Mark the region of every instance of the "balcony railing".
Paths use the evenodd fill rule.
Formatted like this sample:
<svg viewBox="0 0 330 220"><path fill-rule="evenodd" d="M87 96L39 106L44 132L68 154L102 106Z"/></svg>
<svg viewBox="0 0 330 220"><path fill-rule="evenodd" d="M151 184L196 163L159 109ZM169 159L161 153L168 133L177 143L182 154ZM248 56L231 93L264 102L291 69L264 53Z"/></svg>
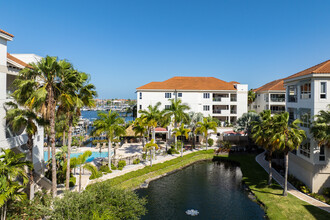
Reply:
<svg viewBox="0 0 330 220"><path fill-rule="evenodd" d="M285 112L285 110L271 110L271 114L277 114Z"/></svg>
<svg viewBox="0 0 330 220"><path fill-rule="evenodd" d="M236 114L237 112L237 110L231 110L230 113L232 114Z"/></svg>
<svg viewBox="0 0 330 220"><path fill-rule="evenodd" d="M231 96L230 101L235 102L237 101L237 97L232 97Z"/></svg>
<svg viewBox="0 0 330 220"><path fill-rule="evenodd" d="M290 95L288 98L288 102L297 102L297 95Z"/></svg>
<svg viewBox="0 0 330 220"><path fill-rule="evenodd" d="M227 109L214 109L213 112L213 114L229 114L229 110Z"/></svg>
<svg viewBox="0 0 330 220"><path fill-rule="evenodd" d="M215 102L229 102L230 98L229 100L229 97L214 97L213 100Z"/></svg>
<svg viewBox="0 0 330 220"><path fill-rule="evenodd" d="M274 102L285 102L285 98L271 98L271 101Z"/></svg>

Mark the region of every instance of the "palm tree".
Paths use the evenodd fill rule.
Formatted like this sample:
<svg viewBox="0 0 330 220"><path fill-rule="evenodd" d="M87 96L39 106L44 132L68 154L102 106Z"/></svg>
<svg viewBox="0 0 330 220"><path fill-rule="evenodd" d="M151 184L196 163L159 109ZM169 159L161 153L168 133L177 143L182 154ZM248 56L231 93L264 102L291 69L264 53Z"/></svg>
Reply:
<svg viewBox="0 0 330 220"><path fill-rule="evenodd" d="M72 139L72 132L74 121L74 117L79 117L81 114L80 109L85 106L90 107L94 107L95 105L93 98L96 96L95 86L92 84L87 84L89 77L87 74L72 69L65 74L75 75L77 80L74 87L70 86L64 87L65 93L62 93L59 98L59 104L58 112L63 113L66 117L69 130L68 131L68 145L67 164L67 168L70 164L70 159ZM70 169L67 169L66 176L66 188L69 189Z"/></svg>
<svg viewBox="0 0 330 220"><path fill-rule="evenodd" d="M206 149L207 151L208 143L208 132L209 130L213 130L216 134L217 130L217 126L216 122L207 120L207 118L205 118L204 117L203 122L199 122L197 123L197 127L195 131L196 135L198 133L202 133L204 136L206 140Z"/></svg>
<svg viewBox="0 0 330 220"><path fill-rule="evenodd" d="M189 116L185 111L189 110L190 108L187 104L183 104L181 100L182 99L170 99L171 104L169 108L164 110L164 118L173 118L174 129L177 129L178 123L188 123L189 121ZM177 138L175 135L175 145L177 142Z"/></svg>
<svg viewBox="0 0 330 220"><path fill-rule="evenodd" d="M194 149L195 147L195 141L196 143L195 136L195 131L197 127L197 123L203 121L203 114L199 112L197 113L193 112L189 112L188 115L189 117L189 121L188 126L191 130L190 134L192 135L193 142L192 146L193 146Z"/></svg>
<svg viewBox="0 0 330 220"><path fill-rule="evenodd" d="M158 102L153 106L149 105L147 108L147 110L139 110L139 113L143 115L139 116L146 121L148 125L152 132L152 139L156 140L155 139L155 129L160 121L162 117L162 113L159 109L159 107L161 104L162 103Z"/></svg>
<svg viewBox="0 0 330 220"><path fill-rule="evenodd" d="M26 194L23 193L22 190L28 182L28 177L25 171L26 165L31 170L33 166L30 161L24 161L25 155L22 153L17 154L9 149L1 149L2 153L0 156L0 197L1 219L6 219L7 203L9 202L7 201L19 199L21 200L26 198ZM19 177L22 181L21 185L17 180Z"/></svg>
<svg viewBox="0 0 330 220"><path fill-rule="evenodd" d="M312 126L310 130L314 138L318 143L319 146L323 145L330 146L330 111L326 111L322 110L315 116L316 118L316 120L314 120Z"/></svg>
<svg viewBox="0 0 330 220"><path fill-rule="evenodd" d="M147 143L143 149L143 150L147 152L148 150L150 153L150 166L152 166L152 159L153 155L152 151L155 150L159 149L158 148L158 146L154 141L154 139L153 139L148 143Z"/></svg>
<svg viewBox="0 0 330 220"><path fill-rule="evenodd" d="M27 144L30 154L30 159L29 159L32 163L33 159L33 138L37 132L38 130L37 124L41 125L44 124L41 118L37 116L37 115L32 109L26 108L19 108L17 104L13 102L8 102L5 104L11 108L7 111L6 118L9 122L9 126L15 131L20 131L23 127L26 133L27 133L28 139ZM31 201L34 197L34 186L33 171L31 168L29 171L30 175L29 180L29 198Z"/></svg>
<svg viewBox="0 0 330 220"><path fill-rule="evenodd" d="M250 89L248 92L248 105L249 105L255 101L256 95L254 91L252 90L254 89Z"/></svg>
<svg viewBox="0 0 330 220"><path fill-rule="evenodd" d="M254 125L252 128L252 137L256 144L260 146L263 146L264 149L268 151L269 173L268 185L271 185L272 177L272 155L275 150L276 150L275 147L276 145L271 144L271 140L273 136L273 117L271 116L271 112L270 110L266 110L260 113L260 115L261 121L257 121L253 123Z"/></svg>
<svg viewBox="0 0 330 220"><path fill-rule="evenodd" d="M56 155L55 148L55 115L58 98L64 92L62 89L65 85L75 87L76 78L75 75L70 75L66 74L73 66L65 60L60 60L56 57L47 56L39 61L40 62L30 64L33 68L26 68L22 70L14 82L14 86L18 89L13 93L16 93L17 97L21 97L25 105L29 106L33 109L36 109L43 114L43 117L49 121L50 127L50 139L52 151L52 155ZM52 195L54 198L57 194L56 173L56 160L54 156L52 158ZM26 91L30 91L27 94Z"/></svg>
<svg viewBox="0 0 330 220"><path fill-rule="evenodd" d="M173 134L177 137L177 136L181 136L181 157L183 157L183 137L184 135L187 139L188 137L188 133L192 131L188 128L186 128L185 129L184 124L183 122L180 127L176 129L173 130Z"/></svg>
<svg viewBox="0 0 330 220"><path fill-rule="evenodd" d="M81 190L81 181L82 167L83 169L82 165L86 163L86 161L92 154L92 152L90 151L86 151L82 154L77 157L76 161L74 161L75 164L80 167L79 172L79 193Z"/></svg>
<svg viewBox="0 0 330 220"><path fill-rule="evenodd" d="M98 119L94 121L93 126L94 126L94 130L92 132L93 135L99 135L103 133L105 133L107 137L108 141L108 165L111 170L111 154L112 142L114 141L115 137L119 137L120 135L125 134L125 127L121 125L125 124L124 123L124 119L120 117L118 113L116 112L112 112L111 109L108 113L100 112L98 114Z"/></svg>
<svg viewBox="0 0 330 220"><path fill-rule="evenodd" d="M273 135L272 139L271 140L272 144L276 146L279 150L283 151L285 156L285 181L284 185L283 196L287 196L287 188L288 168L288 159L289 161L288 154L289 152L298 148L302 142L306 137L305 131L299 128L299 124L302 122L298 119L297 119L291 123L289 121L289 112L285 112L274 116L274 131L272 131Z"/></svg>
<svg viewBox="0 0 330 220"><path fill-rule="evenodd" d="M142 147L144 147L144 142L145 134L147 130L146 125L147 127L145 120L142 118L138 118L134 121L133 125L133 129L135 134L135 136L140 136L142 141Z"/></svg>

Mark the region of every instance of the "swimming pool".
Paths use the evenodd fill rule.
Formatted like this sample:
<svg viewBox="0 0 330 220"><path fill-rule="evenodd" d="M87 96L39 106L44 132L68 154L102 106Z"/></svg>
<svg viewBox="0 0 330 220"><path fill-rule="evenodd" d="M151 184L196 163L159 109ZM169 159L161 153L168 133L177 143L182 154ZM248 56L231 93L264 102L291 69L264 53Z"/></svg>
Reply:
<svg viewBox="0 0 330 220"><path fill-rule="evenodd" d="M92 154L86 161L86 162L90 162L94 160L96 158L100 157L104 158L108 157L108 152L92 152ZM71 153L70 156L70 158L77 157L82 154L84 153ZM48 161L48 151L44 151L44 161ZM114 152L111 152L111 156L113 153Z"/></svg>

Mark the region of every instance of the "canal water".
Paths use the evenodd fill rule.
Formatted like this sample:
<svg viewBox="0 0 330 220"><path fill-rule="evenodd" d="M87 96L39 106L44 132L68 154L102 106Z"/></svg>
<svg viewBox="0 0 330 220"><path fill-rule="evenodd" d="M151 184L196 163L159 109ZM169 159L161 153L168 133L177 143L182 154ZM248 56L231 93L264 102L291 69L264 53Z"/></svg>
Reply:
<svg viewBox="0 0 330 220"><path fill-rule="evenodd" d="M179 219L177 220L188 219L201 219L205 220L222 219L264 219L265 214L262 208L255 202L249 199L248 194L244 189L242 185L242 173L239 167L228 163L219 162L203 161L192 165L174 173L151 182L148 188L135 190L140 197L147 197L148 202L147 206L148 214L141 218L145 220ZM189 216L184 212L191 209L197 210L200 214L196 216Z"/></svg>
<svg viewBox="0 0 330 220"><path fill-rule="evenodd" d="M97 115L98 111L82 111L81 114L82 117L86 119L88 119L92 121L93 121L99 117ZM133 118L131 113L121 112L119 112L120 117L123 117L124 118L126 122L133 121Z"/></svg>

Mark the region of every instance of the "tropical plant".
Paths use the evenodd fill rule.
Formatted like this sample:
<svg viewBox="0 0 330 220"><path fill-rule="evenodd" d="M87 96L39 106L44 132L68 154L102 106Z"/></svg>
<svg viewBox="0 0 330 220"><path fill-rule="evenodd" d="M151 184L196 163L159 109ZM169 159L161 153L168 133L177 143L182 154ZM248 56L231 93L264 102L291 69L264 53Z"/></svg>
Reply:
<svg viewBox="0 0 330 220"><path fill-rule="evenodd" d="M199 122L197 123L197 127L195 131L196 134L200 133L203 134L203 135L206 140L205 139L206 145L206 151L208 147L208 133L210 129L216 133L217 133L217 126L216 122L212 121L209 121L206 117L205 119L204 117L203 122Z"/></svg>
<svg viewBox="0 0 330 220"><path fill-rule="evenodd" d="M136 136L140 136L140 138L142 142L142 147L144 147L145 136L147 129L147 127L146 118L136 118L133 124L133 128L135 135Z"/></svg>
<svg viewBox="0 0 330 220"><path fill-rule="evenodd" d="M274 127L273 136L271 140L271 144L275 146L278 149L284 152L285 158L285 179L283 192L283 196L287 196L287 189L288 169L288 159L289 161L288 154L289 152L298 148L302 142L306 137L305 131L299 128L299 124L302 122L298 119L297 119L290 123L289 118L289 112L285 112L280 114L273 116L274 120Z"/></svg>
<svg viewBox="0 0 330 220"><path fill-rule="evenodd" d="M83 167L85 167L83 168L91 172L91 176L89 178L90 180L98 178L103 176L103 175L102 171L98 170L98 168L92 164L90 163L85 164Z"/></svg>
<svg viewBox="0 0 330 220"><path fill-rule="evenodd" d="M203 114L199 112L197 113L193 112L189 112L188 115L189 116L188 129L189 127L191 131L190 134L192 137L192 147L195 148L196 142L195 131L197 127L197 123L203 121Z"/></svg>
<svg viewBox="0 0 330 220"><path fill-rule="evenodd" d="M28 182L28 177L25 171L25 166L29 167L31 170L33 166L32 163L28 161L24 161L25 155L22 153L17 154L9 149L1 149L2 154L0 156L0 201L1 215L1 219L6 219L6 215L8 204L8 202L13 200L20 199L26 199L26 194L21 191L24 189ZM17 181L21 178L21 182Z"/></svg>
<svg viewBox="0 0 330 220"><path fill-rule="evenodd" d="M18 131L24 128L25 132L26 132L28 137L27 144L29 151L30 157L29 159L32 163L33 159L33 138L36 134L38 130L38 124L40 125L44 125L45 123L44 122L32 109L23 107L19 108L17 104L13 102L7 102L6 105L11 108L7 111L6 118L10 127L14 130L12 131ZM32 200L34 196L34 188L35 186L33 176L33 171L31 168L29 171L30 175L29 180L29 199Z"/></svg>
<svg viewBox="0 0 330 220"><path fill-rule="evenodd" d="M257 113L253 112L247 112L249 113L245 113L239 118L238 119L235 126L235 130L238 131L244 131L244 133L250 137L251 133L251 128L252 130L253 123L258 122L260 121L260 117Z"/></svg>
<svg viewBox="0 0 330 220"><path fill-rule="evenodd" d="M180 136L181 138L181 145L180 147L181 157L183 157L183 137L186 137L188 140L188 134L192 131L188 128L183 127L185 126L183 122L180 127L175 129L173 129L173 133L176 137Z"/></svg>
<svg viewBox="0 0 330 220"><path fill-rule="evenodd" d="M76 160L73 161L73 164L76 164L79 168L80 166L79 173L79 193L81 190L81 182L82 168L84 168L83 164L85 164L87 159L92 155L92 152L90 151L85 151L84 153L79 155Z"/></svg>
<svg viewBox="0 0 330 220"><path fill-rule="evenodd" d="M75 76L67 73L73 66L65 60L60 60L56 57L47 56L47 57L41 59L39 62L30 64L32 68L26 68L21 71L13 84L18 89L14 92L14 96L19 97L18 104L24 103L24 105L28 106L32 109L35 109L42 114L45 119L49 120L50 128L50 139L52 150L52 155L56 155L55 148L55 116L56 108L59 96L66 92L62 89L70 86L74 87L77 80ZM52 157L52 194L54 198L57 194L56 175L56 164L55 157Z"/></svg>
<svg viewBox="0 0 330 220"><path fill-rule="evenodd" d="M324 145L329 147L330 145L330 111L326 111L322 110L316 115L315 116L316 120L314 120L312 126L310 130L314 138L318 143L319 146Z"/></svg>
<svg viewBox="0 0 330 220"><path fill-rule="evenodd" d="M248 92L248 105L252 104L255 100L256 96L256 95L253 89L250 89Z"/></svg>
<svg viewBox="0 0 330 220"><path fill-rule="evenodd" d="M140 118L146 123L149 129L148 128L148 133L150 128L152 132L152 139L156 140L155 139L155 129L160 121L162 117L162 113L159 109L160 104L161 105L160 101L153 106L149 105L147 108L147 110L139 110L140 115L141 114ZM148 135L149 137L149 132Z"/></svg>
<svg viewBox="0 0 330 220"><path fill-rule="evenodd" d="M150 153L150 166L152 166L152 161L153 153L151 153L155 150L158 150L158 146L154 141L154 139L153 139L148 143L147 143L143 149L143 150L147 152L148 150Z"/></svg>
<svg viewBox="0 0 330 220"><path fill-rule="evenodd" d="M270 110L266 110L260 113L260 115L261 121L256 121L253 123L252 132L252 137L256 144L263 147L264 149L268 151L269 172L268 186L269 185L271 185L272 177L272 155L273 153L276 149L276 145L275 145L271 143L271 138L272 140L274 130L273 125L274 125L273 118L271 115L271 111Z"/></svg>
<svg viewBox="0 0 330 220"><path fill-rule="evenodd" d="M118 137L125 134L125 127L123 126L124 122L124 119L120 117L118 113L116 112L112 112L111 109L108 113L100 112L98 114L98 119L93 122L94 130L90 133L93 135L100 135L104 132L108 140L108 165L111 170L111 153L112 143L116 137Z"/></svg>
<svg viewBox="0 0 330 220"><path fill-rule="evenodd" d="M172 118L174 126L174 129L177 129L178 125L178 123L188 123L189 121L189 115L185 111L189 110L191 108L186 104L182 103L182 100L180 99L170 99L171 104L169 108L164 110L164 119L168 118L168 119ZM177 141L177 138L175 135L175 145Z"/></svg>

